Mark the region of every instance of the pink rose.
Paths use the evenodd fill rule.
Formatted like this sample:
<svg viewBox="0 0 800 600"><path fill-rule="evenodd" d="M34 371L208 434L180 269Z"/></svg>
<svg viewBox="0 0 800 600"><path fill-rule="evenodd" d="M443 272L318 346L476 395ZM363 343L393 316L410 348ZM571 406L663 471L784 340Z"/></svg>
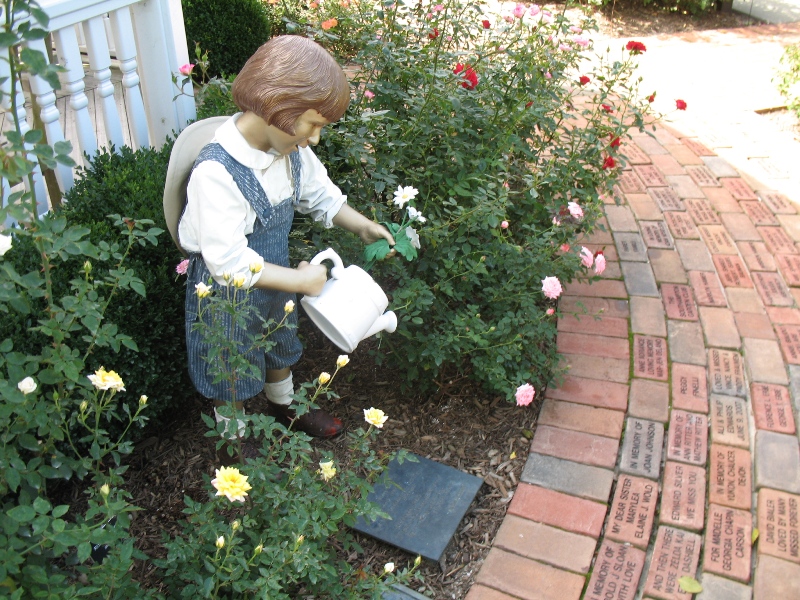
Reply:
<svg viewBox="0 0 800 600"><path fill-rule="evenodd" d="M503 220L500 225L502 229L506 229L509 227L509 223L507 220Z"/></svg>
<svg viewBox="0 0 800 600"><path fill-rule="evenodd" d="M588 47L590 40L587 36L583 35L577 35L573 37L572 41L576 44L584 48Z"/></svg>
<svg viewBox="0 0 800 600"><path fill-rule="evenodd" d="M603 273L606 267L606 259L602 253L598 253L595 257L594 268L596 274L599 275Z"/></svg>
<svg viewBox="0 0 800 600"><path fill-rule="evenodd" d="M545 72L544 75L546 79L552 79L552 76L550 72L548 71L549 72Z"/></svg>
<svg viewBox="0 0 800 600"><path fill-rule="evenodd" d="M194 67L194 64L188 63L180 67L179 71L181 75L187 76L191 75L192 72Z"/></svg>
<svg viewBox="0 0 800 600"><path fill-rule="evenodd" d="M366 98L370 100L374 98L375 96L375 95L372 91L368 90L365 90L364 95Z"/></svg>
<svg viewBox="0 0 800 600"><path fill-rule="evenodd" d="M515 7L513 11L514 17L518 18L516 19L521 19L524 15L526 11L526 8L524 4L518 3Z"/></svg>
<svg viewBox="0 0 800 600"><path fill-rule="evenodd" d="M587 248L582 246L581 253L581 261L583 266L587 268L591 267L594 261L593 253Z"/></svg>
<svg viewBox="0 0 800 600"><path fill-rule="evenodd" d="M536 4L533 4L530 8L530 16L534 16L538 15L541 11L540 7Z"/></svg>
<svg viewBox="0 0 800 600"><path fill-rule="evenodd" d="M178 264L175 269L178 274L185 275L187 272L188 267L189 263L189 259L185 259L178 263Z"/></svg>
<svg viewBox="0 0 800 600"><path fill-rule="evenodd" d="M553 225L557 226L561 225L561 220L556 216L554 216L552 220Z"/></svg>
<svg viewBox="0 0 800 600"><path fill-rule="evenodd" d="M530 383L525 383L517 388L515 394L516 402L518 406L526 406L530 404L534 399L535 391L534 387Z"/></svg>
<svg viewBox="0 0 800 600"><path fill-rule="evenodd" d="M548 308L546 311L546 315L550 316L554 314L555 313L555 309L553 308Z"/></svg>
<svg viewBox="0 0 800 600"><path fill-rule="evenodd" d="M542 290L545 296L549 299L556 299L562 294L563 289L558 278L550 276L542 280Z"/></svg>
<svg viewBox="0 0 800 600"><path fill-rule="evenodd" d="M566 44L563 43L559 44L559 49L562 51L571 51L572 49L572 47L567 44Z"/></svg>
<svg viewBox="0 0 800 600"><path fill-rule="evenodd" d="M583 30L582 29L581 27L572 25L572 26L569 27L569 30L573 33L577 34L581 34Z"/></svg>
<svg viewBox="0 0 800 600"><path fill-rule="evenodd" d="M441 12L444 10L444 6L442 4L438 4L433 7L433 12Z"/></svg>
<svg viewBox="0 0 800 600"><path fill-rule="evenodd" d="M563 243L560 247L561 251L565 253L570 251L570 245L567 243Z"/></svg>
<svg viewBox="0 0 800 600"><path fill-rule="evenodd" d="M567 206L570 213L573 217L577 219L582 218L584 214L582 208L575 202L569 202Z"/></svg>

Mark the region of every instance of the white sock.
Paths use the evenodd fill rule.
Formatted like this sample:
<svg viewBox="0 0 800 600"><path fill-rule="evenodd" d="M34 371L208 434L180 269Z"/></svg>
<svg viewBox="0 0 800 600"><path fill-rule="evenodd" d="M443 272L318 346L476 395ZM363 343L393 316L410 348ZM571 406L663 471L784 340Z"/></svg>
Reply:
<svg viewBox="0 0 800 600"><path fill-rule="evenodd" d="M293 380L291 372L288 377L281 381L272 383L268 382L264 384L264 391L267 398L271 403L279 405L289 405L292 401L292 395L294 391Z"/></svg>
<svg viewBox="0 0 800 600"><path fill-rule="evenodd" d="M227 424L231 418L223 416L218 412L217 407L214 407L214 413L215 419L217 423L224 422L227 430ZM238 434L240 437L243 433L245 428L245 423L237 418L237 426ZM242 414L244 414L244 408L236 410L241 410Z"/></svg>

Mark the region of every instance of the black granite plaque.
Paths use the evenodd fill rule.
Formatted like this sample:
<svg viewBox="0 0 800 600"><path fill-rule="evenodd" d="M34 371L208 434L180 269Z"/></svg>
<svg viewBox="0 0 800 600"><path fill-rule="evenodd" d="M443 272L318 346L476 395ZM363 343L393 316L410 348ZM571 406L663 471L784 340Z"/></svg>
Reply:
<svg viewBox="0 0 800 600"><path fill-rule="evenodd" d="M403 585L399 584L394 584L392 588L383 594L382 600L427 600L426 597Z"/></svg>
<svg viewBox="0 0 800 600"><path fill-rule="evenodd" d="M466 474L454 468L411 454L418 462L405 461L401 464L395 459L388 464L388 479L396 485L377 484L368 499L389 515L391 519L378 519L372 523L366 522L362 517L358 517L354 529L411 553L438 562L483 482L481 478Z"/></svg>

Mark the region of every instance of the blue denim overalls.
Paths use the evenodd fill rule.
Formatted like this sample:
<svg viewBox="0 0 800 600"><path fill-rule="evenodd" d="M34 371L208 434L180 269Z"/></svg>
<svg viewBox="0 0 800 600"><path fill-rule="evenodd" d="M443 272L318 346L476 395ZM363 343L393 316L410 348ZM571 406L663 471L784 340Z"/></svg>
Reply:
<svg viewBox="0 0 800 600"><path fill-rule="evenodd" d="M209 159L221 163L231 175L242 194L250 203L257 214L253 232L247 236L248 246L264 258L265 262L285 267L289 267L288 238L293 219L295 205L299 202L301 163L297 150L289 155L294 194L276 205L272 205L251 169L238 162L216 142L204 146L195 162L195 166ZM208 373L208 345L203 342L201 333L192 329L198 318L198 299L195 286L198 282L209 283L211 275L199 253L190 255L185 304L185 323L190 377L198 392L209 399L232 402L234 398L229 382L223 381L213 384L213 375ZM266 369L279 369L295 365L302 353L302 345L296 335L297 311L287 315L285 323L295 326L290 328L282 327L269 338L275 344L269 352L252 351L247 355L251 364L256 366L261 376L257 379L245 373L236 382L236 401L248 400L263 389ZM296 294L251 288L246 300L266 319L278 323L285 317L284 306L288 300L296 301ZM246 330L238 328L234 335L237 342L244 343L248 334L259 335L263 332L261 320L253 319ZM213 281L213 290L217 293L223 287ZM225 326L230 327L230 321L226 320Z"/></svg>

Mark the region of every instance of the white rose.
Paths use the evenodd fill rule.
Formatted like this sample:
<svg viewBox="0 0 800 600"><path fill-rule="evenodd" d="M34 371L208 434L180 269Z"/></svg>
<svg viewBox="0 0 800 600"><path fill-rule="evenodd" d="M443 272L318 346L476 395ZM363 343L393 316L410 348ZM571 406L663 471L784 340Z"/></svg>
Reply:
<svg viewBox="0 0 800 600"><path fill-rule="evenodd" d="M4 255L12 246L12 237L6 235L0 234L0 256Z"/></svg>
<svg viewBox="0 0 800 600"><path fill-rule="evenodd" d="M22 393L26 395L33 392L37 389L37 385L35 381L32 377L26 377L18 383L17 387Z"/></svg>

